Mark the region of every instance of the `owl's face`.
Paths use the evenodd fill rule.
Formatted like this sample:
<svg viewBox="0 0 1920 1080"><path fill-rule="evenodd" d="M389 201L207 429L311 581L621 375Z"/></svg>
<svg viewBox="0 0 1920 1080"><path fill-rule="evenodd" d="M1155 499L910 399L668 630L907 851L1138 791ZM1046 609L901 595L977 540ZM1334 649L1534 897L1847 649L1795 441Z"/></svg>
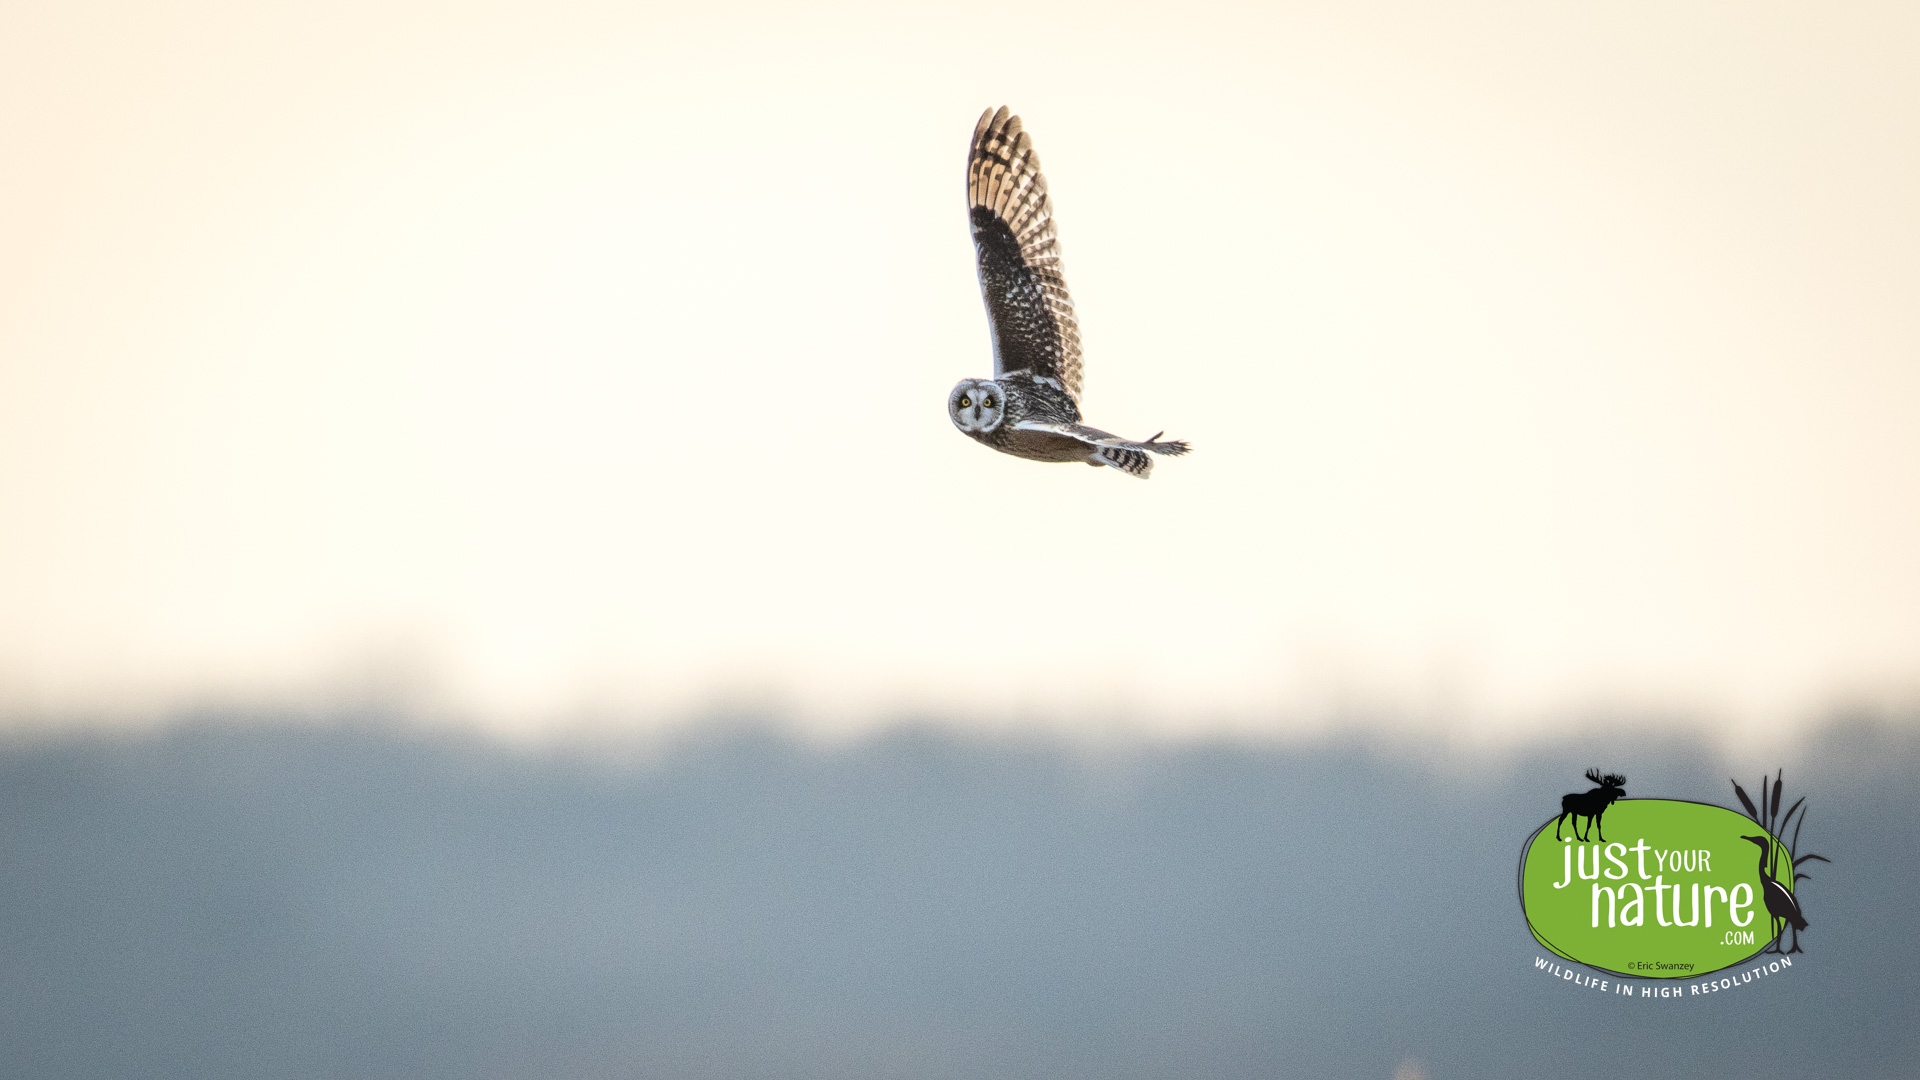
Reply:
<svg viewBox="0 0 1920 1080"><path fill-rule="evenodd" d="M975 434L994 431L1005 417L1005 399L999 384L992 380L966 379L956 385L949 397L949 416L959 429L970 434Z"/></svg>

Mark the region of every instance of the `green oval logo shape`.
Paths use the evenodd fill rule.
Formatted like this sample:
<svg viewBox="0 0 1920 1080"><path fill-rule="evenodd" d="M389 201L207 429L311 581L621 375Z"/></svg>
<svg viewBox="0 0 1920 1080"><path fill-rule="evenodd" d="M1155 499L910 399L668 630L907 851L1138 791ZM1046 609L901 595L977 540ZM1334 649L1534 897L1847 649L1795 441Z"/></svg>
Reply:
<svg viewBox="0 0 1920 1080"><path fill-rule="evenodd" d="M1550 819L1534 833L1523 850L1518 878L1522 906L1535 939L1559 956L1606 972L1642 978L1689 978L1742 963L1765 949L1779 933L1782 921L1769 912L1767 882L1791 895L1793 880L1792 859L1785 846L1752 819L1728 808L1687 801L1621 798L1604 812L1604 836L1591 828L1579 839L1571 825Z"/></svg>

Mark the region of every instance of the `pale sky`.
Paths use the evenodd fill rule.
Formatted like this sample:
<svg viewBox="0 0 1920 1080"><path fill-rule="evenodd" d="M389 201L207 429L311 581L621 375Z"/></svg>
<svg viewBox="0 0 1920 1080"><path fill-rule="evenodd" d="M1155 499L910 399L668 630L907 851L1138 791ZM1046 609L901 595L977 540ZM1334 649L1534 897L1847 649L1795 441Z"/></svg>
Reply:
<svg viewBox="0 0 1920 1080"><path fill-rule="evenodd" d="M1367 713L1502 738L1593 715L1690 716L1726 734L1810 724L1839 701L1913 701L1920 673L1920 10L1905 4L776 5L208 3L35 3L0 10L0 724L131 722L209 701L308 702L397 686L423 707L506 733L654 723L717 703L772 703L828 731L910 711L980 722L1287 732ZM1197 447L1149 480L997 456L952 430L943 408L953 382L992 370L964 210L965 145L981 108L1007 103L1025 118L1049 178L1086 347L1089 422L1137 438L1162 430Z"/></svg>

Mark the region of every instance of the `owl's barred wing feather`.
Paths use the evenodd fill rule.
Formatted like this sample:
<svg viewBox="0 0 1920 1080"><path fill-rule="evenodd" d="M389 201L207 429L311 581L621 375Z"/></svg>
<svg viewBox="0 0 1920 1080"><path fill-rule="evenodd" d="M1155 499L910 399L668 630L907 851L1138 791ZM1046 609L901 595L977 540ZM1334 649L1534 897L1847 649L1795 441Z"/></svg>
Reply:
<svg viewBox="0 0 1920 1080"><path fill-rule="evenodd" d="M992 333L998 378L1024 370L1038 379L1052 379L1076 399L1081 391L1082 367L1079 329L1063 275L1050 198L1030 136L1023 130L1020 119L1003 107L983 113L972 139L968 167L968 200L980 282Z"/></svg>

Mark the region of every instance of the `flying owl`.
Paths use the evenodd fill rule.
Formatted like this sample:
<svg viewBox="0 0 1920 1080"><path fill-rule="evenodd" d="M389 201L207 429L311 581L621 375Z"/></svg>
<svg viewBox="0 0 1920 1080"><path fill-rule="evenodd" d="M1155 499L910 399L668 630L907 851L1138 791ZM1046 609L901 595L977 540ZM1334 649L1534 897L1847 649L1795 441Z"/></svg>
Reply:
<svg viewBox="0 0 1920 1080"><path fill-rule="evenodd" d="M1063 274L1049 195L1032 142L1019 120L1004 107L983 113L973 134L968 163L968 203L979 278L993 342L995 378L961 380L950 393L948 412L956 427L973 439L1003 453L1042 462L1083 462L1094 467L1109 466L1134 477L1148 478L1154 454L1179 456L1190 449L1185 441L1131 441L1083 424L1078 402L1083 376L1078 326Z"/></svg>

